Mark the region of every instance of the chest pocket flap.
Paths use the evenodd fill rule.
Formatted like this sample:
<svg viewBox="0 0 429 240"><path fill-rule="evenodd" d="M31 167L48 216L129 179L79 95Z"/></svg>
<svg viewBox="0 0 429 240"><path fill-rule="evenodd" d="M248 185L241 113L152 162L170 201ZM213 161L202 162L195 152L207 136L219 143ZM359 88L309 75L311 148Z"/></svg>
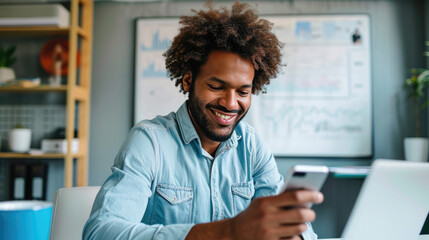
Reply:
<svg viewBox="0 0 429 240"><path fill-rule="evenodd" d="M254 191L253 181L251 181L244 183L240 183L232 185L232 190L233 194L234 194L246 199L250 199L253 197L254 193L255 189Z"/></svg>
<svg viewBox="0 0 429 240"><path fill-rule="evenodd" d="M174 205L182 203L192 199L193 197L193 189L188 187L181 187L163 184L159 184L157 188L157 193L161 196L171 204Z"/></svg>
<svg viewBox="0 0 429 240"><path fill-rule="evenodd" d="M248 207L251 201L255 191L253 181L248 181L250 182L239 183L233 184L231 187L233 202L233 208L232 213L234 217L236 215Z"/></svg>

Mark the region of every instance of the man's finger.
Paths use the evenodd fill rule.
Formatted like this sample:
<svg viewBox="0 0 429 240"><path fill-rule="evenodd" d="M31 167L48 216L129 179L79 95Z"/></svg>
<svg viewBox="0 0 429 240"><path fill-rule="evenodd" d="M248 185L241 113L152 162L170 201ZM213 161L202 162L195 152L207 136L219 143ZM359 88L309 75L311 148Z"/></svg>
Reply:
<svg viewBox="0 0 429 240"><path fill-rule="evenodd" d="M280 237L280 239L281 239L284 240L282 239L293 240L301 240L303 239L299 236L296 235L292 237Z"/></svg>
<svg viewBox="0 0 429 240"><path fill-rule="evenodd" d="M278 237L283 239L289 237L298 236L307 229L307 225L304 223L300 224L286 225L279 226L279 227L275 229L275 235L279 236Z"/></svg>
<svg viewBox="0 0 429 240"><path fill-rule="evenodd" d="M282 193L276 196L272 196L270 200L273 206L280 207L294 206L301 205L305 203L321 203L323 200L323 196L320 192L308 190L293 190L295 191L290 191Z"/></svg>
<svg viewBox="0 0 429 240"><path fill-rule="evenodd" d="M270 221L274 223L282 225L287 224L297 224L307 222L312 222L315 220L316 216L315 212L313 210L306 208L294 208L296 209L283 210L273 213L271 213Z"/></svg>

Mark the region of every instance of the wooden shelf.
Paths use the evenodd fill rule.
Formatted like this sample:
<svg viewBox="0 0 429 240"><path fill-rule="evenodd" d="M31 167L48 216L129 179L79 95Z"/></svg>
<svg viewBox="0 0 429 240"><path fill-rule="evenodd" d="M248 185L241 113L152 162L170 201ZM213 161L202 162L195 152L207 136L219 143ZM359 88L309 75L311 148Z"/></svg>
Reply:
<svg viewBox="0 0 429 240"><path fill-rule="evenodd" d="M2 26L1 28L0 26L0 37L34 37L57 36L61 36L68 37L70 29L71 28L49 27L6 27ZM80 27L78 27L77 32L80 36L84 38L88 38L88 33L85 31Z"/></svg>
<svg viewBox="0 0 429 240"><path fill-rule="evenodd" d="M51 92L49 91L56 92L64 92L67 90L67 86L66 85L56 86L45 85L41 85L41 86L26 88L27 87L13 86L6 86L0 87L0 92L22 92L26 93L31 92Z"/></svg>
<svg viewBox="0 0 429 240"><path fill-rule="evenodd" d="M5 152L0 152L0 158L5 158L18 159L16 158L23 159L64 159L66 156L66 154L55 153L51 153L37 154L32 155L27 153L23 153ZM75 158L82 158L83 156L83 154L72 154L72 157Z"/></svg>
<svg viewBox="0 0 429 240"><path fill-rule="evenodd" d="M62 92L66 93L68 89L67 85L56 86L44 85L40 85L42 86L32 87L8 86L0 87L0 94L1 92L8 93L36 93L57 92ZM90 93L89 93L88 89L84 88L80 86L74 86L75 97L77 101L84 102L88 101Z"/></svg>

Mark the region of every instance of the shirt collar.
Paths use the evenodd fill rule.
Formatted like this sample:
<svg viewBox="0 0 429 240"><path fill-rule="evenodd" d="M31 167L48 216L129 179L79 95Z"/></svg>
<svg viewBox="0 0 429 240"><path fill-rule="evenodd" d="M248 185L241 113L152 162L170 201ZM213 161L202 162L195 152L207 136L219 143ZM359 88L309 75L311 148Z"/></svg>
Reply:
<svg viewBox="0 0 429 240"><path fill-rule="evenodd" d="M179 127L183 141L187 144L191 142L192 140L197 139L199 140L199 137L197 133L190 117L189 112L187 108L187 102L186 100L177 111L176 114ZM238 144L238 140L242 137L237 135L235 130L234 130L230 138L226 141L225 140L225 146L230 147L228 148L236 147Z"/></svg>
<svg viewBox="0 0 429 240"><path fill-rule="evenodd" d="M177 118L178 123L181 135L183 139L186 144L190 143L191 141L195 139L199 139L199 138L194 126L193 127L192 121L189 115L189 113L187 107L187 102L186 100L176 112Z"/></svg>

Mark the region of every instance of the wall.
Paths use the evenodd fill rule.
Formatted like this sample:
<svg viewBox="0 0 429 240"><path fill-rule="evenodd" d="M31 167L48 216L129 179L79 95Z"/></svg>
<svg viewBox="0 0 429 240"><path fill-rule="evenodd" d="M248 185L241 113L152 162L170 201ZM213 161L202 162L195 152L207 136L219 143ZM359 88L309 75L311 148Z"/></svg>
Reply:
<svg viewBox="0 0 429 240"><path fill-rule="evenodd" d="M429 0L426 0L425 3L425 10L424 14L425 18L425 36L426 41L429 41ZM429 56L426 60L426 65L428 69L429 67ZM427 46L426 51L429 51L429 46Z"/></svg>

